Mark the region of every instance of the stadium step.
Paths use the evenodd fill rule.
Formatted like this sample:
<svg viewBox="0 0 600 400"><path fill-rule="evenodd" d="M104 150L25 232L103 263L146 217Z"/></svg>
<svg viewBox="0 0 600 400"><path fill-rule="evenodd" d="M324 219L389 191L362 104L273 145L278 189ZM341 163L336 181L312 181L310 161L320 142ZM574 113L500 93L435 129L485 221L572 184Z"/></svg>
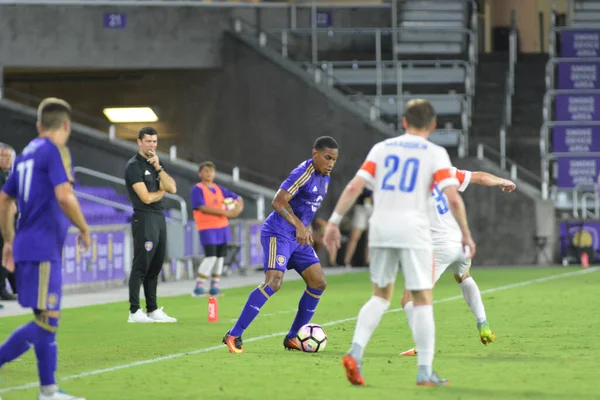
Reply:
<svg viewBox="0 0 600 400"><path fill-rule="evenodd" d="M477 75L472 124L471 136L476 138L475 143L482 137L497 137L500 127L502 119L505 78L508 67L508 55L505 53L497 53L488 55L481 54L477 68Z"/></svg>

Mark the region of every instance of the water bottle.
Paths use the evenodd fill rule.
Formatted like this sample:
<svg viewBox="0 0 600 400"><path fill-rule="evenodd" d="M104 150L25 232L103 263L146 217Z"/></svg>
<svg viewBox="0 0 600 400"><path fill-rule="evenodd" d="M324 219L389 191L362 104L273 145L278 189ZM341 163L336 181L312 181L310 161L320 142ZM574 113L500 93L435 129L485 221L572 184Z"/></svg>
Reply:
<svg viewBox="0 0 600 400"><path fill-rule="evenodd" d="M216 297L215 296L211 296L208 301L208 321L211 322L217 322L218 320L218 301Z"/></svg>

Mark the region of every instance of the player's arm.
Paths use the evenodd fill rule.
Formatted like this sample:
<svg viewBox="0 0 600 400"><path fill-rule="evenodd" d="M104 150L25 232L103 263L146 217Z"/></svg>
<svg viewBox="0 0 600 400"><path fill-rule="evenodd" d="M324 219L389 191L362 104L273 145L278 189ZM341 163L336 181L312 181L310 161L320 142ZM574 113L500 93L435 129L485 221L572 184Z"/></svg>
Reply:
<svg viewBox="0 0 600 400"><path fill-rule="evenodd" d="M177 190L175 181L166 171L162 170L159 174L160 182L160 189L163 190L168 193L172 194L176 194Z"/></svg>
<svg viewBox="0 0 600 400"><path fill-rule="evenodd" d="M15 235L14 222L15 213L16 209L14 203L14 198L13 198L3 191L0 191L0 230L5 243L12 243Z"/></svg>
<svg viewBox="0 0 600 400"><path fill-rule="evenodd" d="M65 182L56 186L54 190L56 198L62 210L72 223L84 234L89 232L89 228L81 210L79 203L74 193L70 182Z"/></svg>
<svg viewBox="0 0 600 400"><path fill-rule="evenodd" d="M352 207L360 195L362 194L363 190L367 184L367 182L364 177L357 175L348 183L340 197L334 209L334 213L330 219L330 222L336 222L331 219L342 221L341 220L343 217ZM339 225L339 222L336 224Z"/></svg>
<svg viewBox="0 0 600 400"><path fill-rule="evenodd" d="M449 206L454 217L462 233L462 242L463 246L468 246L470 251L469 257L472 258L475 254L475 244L472 238L468 224L465 206L461 196L458 191L458 179L451 177L451 170L444 170L440 171L437 171L434 178L440 189L447 197Z"/></svg>
<svg viewBox="0 0 600 400"><path fill-rule="evenodd" d="M297 229L304 228L304 224L302 222L295 214L289 202L290 202L293 197L294 196L285 189L280 188L277 192L271 204L275 211L279 213L285 220Z"/></svg>
<svg viewBox="0 0 600 400"><path fill-rule="evenodd" d="M516 189L516 184L510 180L502 178L486 172L477 171L471 173L470 183L477 184L483 186L495 186L501 188L505 192L511 192Z"/></svg>
<svg viewBox="0 0 600 400"><path fill-rule="evenodd" d="M78 240L82 245L85 251L90 247L91 241L89 229L80 207L79 203L74 193L72 183L74 181L71 169L72 162L70 153L66 147L56 147L55 151L49 152L47 162L48 176L52 185L56 199L63 212L72 223L78 228L80 232Z"/></svg>
<svg viewBox="0 0 600 400"><path fill-rule="evenodd" d="M137 182L132 185L132 187L143 203L148 204L154 203L161 200L165 195L166 191L161 189L155 192L148 192L144 182Z"/></svg>
<svg viewBox="0 0 600 400"><path fill-rule="evenodd" d="M224 210L221 208L217 208L206 205L203 194L202 190L196 186L194 186L191 191L190 195L193 209L200 211L205 214L221 216L225 216L232 219L234 215L233 210Z"/></svg>

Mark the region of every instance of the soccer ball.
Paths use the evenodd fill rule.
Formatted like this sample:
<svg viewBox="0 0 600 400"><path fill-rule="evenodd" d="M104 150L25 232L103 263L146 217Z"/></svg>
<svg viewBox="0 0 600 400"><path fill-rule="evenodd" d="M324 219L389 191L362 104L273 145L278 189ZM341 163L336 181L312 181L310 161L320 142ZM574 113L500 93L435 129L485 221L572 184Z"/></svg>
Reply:
<svg viewBox="0 0 600 400"><path fill-rule="evenodd" d="M326 333L320 325L314 324L307 324L300 328L297 334L297 338L301 345L302 350L305 352L319 352L324 350L326 346L327 342L327 337Z"/></svg>
<svg viewBox="0 0 600 400"><path fill-rule="evenodd" d="M222 204L223 210L232 210L237 207L237 199L234 199L230 197L223 199L223 206Z"/></svg>

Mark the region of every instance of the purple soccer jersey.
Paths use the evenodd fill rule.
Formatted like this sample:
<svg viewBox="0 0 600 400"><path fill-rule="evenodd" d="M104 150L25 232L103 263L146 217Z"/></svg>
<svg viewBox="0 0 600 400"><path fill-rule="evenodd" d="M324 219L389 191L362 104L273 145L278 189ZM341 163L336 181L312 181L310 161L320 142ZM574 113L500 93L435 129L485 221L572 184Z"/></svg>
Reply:
<svg viewBox="0 0 600 400"><path fill-rule="evenodd" d="M298 244L295 239L296 229L278 213L274 211L266 219L261 231L261 242L263 249L264 270L274 269L284 271L288 269L294 269L300 273L309 266L320 262L312 246L303 246ZM307 226L311 223L327 192L330 179L329 175L322 175L316 172L312 159L303 162L295 169L291 173L287 179L281 184L280 188L286 190L293 196L289 203L295 215Z"/></svg>
<svg viewBox="0 0 600 400"><path fill-rule="evenodd" d="M62 250L70 223L58 204L54 191L57 186L69 182L73 182L72 164L70 151L65 147L60 148L47 138L36 138L29 143L15 161L14 171L3 188L4 192L17 200L20 215L17 226L17 231L13 245L13 252L16 265L16 273L18 281L19 301L22 306L40 309L59 309L62 290L61 264Z"/></svg>

